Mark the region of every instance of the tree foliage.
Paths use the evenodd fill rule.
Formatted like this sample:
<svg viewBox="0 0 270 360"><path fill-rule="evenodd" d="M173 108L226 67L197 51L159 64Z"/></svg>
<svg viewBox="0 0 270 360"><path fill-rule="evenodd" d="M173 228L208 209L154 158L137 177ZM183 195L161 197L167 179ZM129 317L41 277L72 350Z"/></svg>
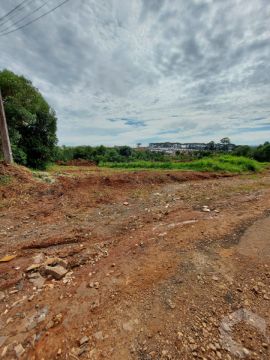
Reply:
<svg viewBox="0 0 270 360"><path fill-rule="evenodd" d="M31 82L22 76L19 76L8 70L0 71L0 86L4 103L5 110L13 153L14 159L17 163L24 164L31 167L43 169L47 163L53 159L55 147L57 142L56 131L56 116L54 111L48 104L39 91L33 86Z"/></svg>

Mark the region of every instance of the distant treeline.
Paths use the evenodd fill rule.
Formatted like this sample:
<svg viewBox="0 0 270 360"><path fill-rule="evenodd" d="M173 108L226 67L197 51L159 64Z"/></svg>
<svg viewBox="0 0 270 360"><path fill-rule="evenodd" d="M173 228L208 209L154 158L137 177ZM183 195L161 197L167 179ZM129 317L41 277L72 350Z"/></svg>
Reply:
<svg viewBox="0 0 270 360"><path fill-rule="evenodd" d="M96 164L108 162L116 163L123 162L131 162L140 160L147 161L154 161L161 162L174 160L175 161L188 161L211 156L222 153L222 152L207 150L187 152L181 152L177 151L175 155L172 155L158 152L153 152L147 149L139 148L135 149L128 146L108 147L102 145L97 147L87 146L78 146L74 147L64 146L57 147L55 153L55 161L67 162L78 159L86 160L97 163ZM270 161L270 143L267 142L257 147L252 147L245 145L238 146L230 153L233 155L246 157L255 159L261 162L266 162Z"/></svg>
<svg viewBox="0 0 270 360"><path fill-rule="evenodd" d="M234 149L232 153L237 156L243 156L254 159L261 162L269 162L270 160L270 143L268 142L263 143L265 144L260 145L257 147L253 147L246 145L242 145L238 146Z"/></svg>
<svg viewBox="0 0 270 360"><path fill-rule="evenodd" d="M158 161L164 161L170 158L169 156L162 153L154 153L148 150L140 149L134 149L128 146L112 147L106 147L102 145L97 147L87 146L81 146L71 147L65 146L57 147L55 159L56 161L67 162L78 159L87 160L98 164L101 162L122 162L139 160Z"/></svg>

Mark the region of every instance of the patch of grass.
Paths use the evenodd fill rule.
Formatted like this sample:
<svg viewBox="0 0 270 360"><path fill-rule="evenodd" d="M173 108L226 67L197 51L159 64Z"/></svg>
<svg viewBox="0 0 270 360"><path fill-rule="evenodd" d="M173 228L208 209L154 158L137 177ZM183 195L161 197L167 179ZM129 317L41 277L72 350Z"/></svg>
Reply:
<svg viewBox="0 0 270 360"><path fill-rule="evenodd" d="M0 175L0 185L7 185L11 182L12 178L11 176L7 175Z"/></svg>
<svg viewBox="0 0 270 360"><path fill-rule="evenodd" d="M162 162L140 161L131 162L111 163L106 162L99 165L102 167L116 168L127 169L153 169L176 170L210 171L235 173L252 172L257 172L263 169L264 165L254 160L248 158L229 155L220 156L209 158L205 158L189 162Z"/></svg>

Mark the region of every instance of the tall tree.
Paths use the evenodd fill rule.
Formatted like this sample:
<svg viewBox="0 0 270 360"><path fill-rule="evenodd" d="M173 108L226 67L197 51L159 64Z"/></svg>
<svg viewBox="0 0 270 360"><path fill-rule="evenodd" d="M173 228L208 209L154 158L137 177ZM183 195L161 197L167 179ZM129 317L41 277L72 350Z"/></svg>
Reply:
<svg viewBox="0 0 270 360"><path fill-rule="evenodd" d="M0 71L0 86L2 93L11 142L15 162L27 165L34 168L45 168L46 164L52 159L57 141L56 132L56 125L57 119L54 111L49 105L38 90L33 86L31 82L22 76L19 76L8 70Z"/></svg>

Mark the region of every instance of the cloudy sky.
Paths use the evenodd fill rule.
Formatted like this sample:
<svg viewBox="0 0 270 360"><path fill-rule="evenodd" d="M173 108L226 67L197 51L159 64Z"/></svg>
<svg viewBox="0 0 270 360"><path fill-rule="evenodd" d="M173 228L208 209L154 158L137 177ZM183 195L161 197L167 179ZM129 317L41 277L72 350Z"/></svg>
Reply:
<svg viewBox="0 0 270 360"><path fill-rule="evenodd" d="M163 141L218 141L221 137L229 136L234 143L258 144L270 139L270 0L70 0L60 8L26 28L7 35L3 34L40 15L64 0L26 0L25 7L7 22L6 18L0 22L0 42L1 46L0 69L8 68L31 79L58 114L58 143L69 145L85 144L96 145L133 144ZM0 18L23 0L0 1ZM39 8L29 19L25 16Z"/></svg>

